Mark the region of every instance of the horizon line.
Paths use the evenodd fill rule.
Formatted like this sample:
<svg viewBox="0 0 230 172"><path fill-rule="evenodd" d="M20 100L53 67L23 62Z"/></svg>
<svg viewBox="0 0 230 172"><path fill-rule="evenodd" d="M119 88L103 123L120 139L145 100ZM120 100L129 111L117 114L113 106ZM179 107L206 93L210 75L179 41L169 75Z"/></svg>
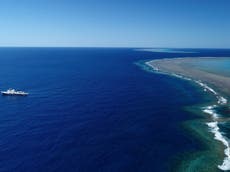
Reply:
<svg viewBox="0 0 230 172"><path fill-rule="evenodd" d="M117 46L110 46L112 47L108 46L0 46L0 48L124 48L141 49L230 49L230 46L229 48L211 47L156 47L158 46L154 47L141 47L143 46L137 47L131 47L125 46L121 47Z"/></svg>

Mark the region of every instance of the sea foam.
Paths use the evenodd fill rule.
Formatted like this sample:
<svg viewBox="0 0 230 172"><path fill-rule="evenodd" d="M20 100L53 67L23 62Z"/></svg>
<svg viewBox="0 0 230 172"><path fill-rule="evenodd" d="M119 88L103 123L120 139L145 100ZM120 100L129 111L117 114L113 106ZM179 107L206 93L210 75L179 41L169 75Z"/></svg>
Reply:
<svg viewBox="0 0 230 172"><path fill-rule="evenodd" d="M217 166L219 167L218 168L225 171L226 170L230 170L230 146L228 140L228 138L224 136L221 132L219 127L218 126L218 122L219 114L216 113L215 108L218 106L214 104L215 105L211 105L204 108L203 111L204 112L212 116L214 122L211 122L207 123L207 124L211 130L210 130L214 135L214 139L215 139L221 142L225 147L224 154L225 152L225 157L222 164ZM224 105L228 103L227 99L221 96L213 89L206 84L202 82L199 80L194 80L197 84L201 86L206 91L208 91L212 93L217 99L217 104L222 105Z"/></svg>
<svg viewBox="0 0 230 172"><path fill-rule="evenodd" d="M215 109L216 105L211 105L213 106L208 106L204 108L203 107L203 112L204 112L212 116L214 120L215 119L216 119L220 116L215 112L214 107Z"/></svg>
<svg viewBox="0 0 230 172"><path fill-rule="evenodd" d="M199 85L204 88L205 91L208 91L212 93L216 96L218 104L223 104L221 105L227 104L227 99L221 96L213 89L206 84L202 82L199 80L195 80L195 82Z"/></svg>
<svg viewBox="0 0 230 172"><path fill-rule="evenodd" d="M228 142L226 137L220 132L220 128L218 126L218 122L216 121L214 122L210 122L206 124L210 127L211 131L214 135L214 139L215 139L221 142L225 145L226 148L224 152L226 156L223 161L222 165L218 165L219 169L224 170L230 170L230 151L229 142Z"/></svg>
<svg viewBox="0 0 230 172"><path fill-rule="evenodd" d="M214 139L215 139L221 142L225 146L225 150L224 151L225 157L222 164L217 166L219 167L218 168L224 171L229 170L230 170L230 146L228 140L228 138L223 135L218 126L218 122L219 114L216 113L215 108L218 106L214 104L215 105L211 105L204 108L203 111L204 112L212 116L214 122L211 122L207 123L207 124L211 130L210 130L214 135ZM206 84L200 81L201 80L197 81L196 80L194 81L202 87L203 87L205 91L209 91L210 92L217 98L217 104L222 105L224 105L228 103L227 99L221 96L213 89Z"/></svg>
<svg viewBox="0 0 230 172"><path fill-rule="evenodd" d="M186 77L185 76L174 73L170 73L170 75L186 80L193 81L199 85L205 90L203 91L208 91L214 95L216 97L217 101L217 106L216 104L208 106L203 108L203 112L204 112L210 115L214 121L212 122L208 122L207 124L210 129L210 133L211 131L214 135L214 139L219 141L225 146L225 150L224 151L225 157L222 164L217 166L219 167L218 168L224 171L229 170L230 170L230 146L228 140L228 138L224 136L221 132L219 127L218 126L218 122L219 114L216 113L215 108L219 105L224 105L228 103L227 99L219 95L214 89L210 87L206 84L199 80L193 80L192 78ZM164 73L164 72L159 70L159 68L157 67L152 66L150 62L145 63L153 68L153 69L159 73ZM165 74L169 74L167 73L165 73Z"/></svg>

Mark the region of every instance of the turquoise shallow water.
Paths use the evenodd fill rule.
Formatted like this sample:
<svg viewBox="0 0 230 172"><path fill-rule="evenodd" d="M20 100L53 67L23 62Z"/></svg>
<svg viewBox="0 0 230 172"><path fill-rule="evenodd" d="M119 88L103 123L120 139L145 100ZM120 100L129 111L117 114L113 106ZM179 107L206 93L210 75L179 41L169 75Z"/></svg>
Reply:
<svg viewBox="0 0 230 172"><path fill-rule="evenodd" d="M223 94L221 90L208 84L211 83L204 83L210 91L209 93L216 96L216 102L210 102L209 105L201 106L201 108L207 118L206 121L200 123L206 124L210 132L214 136L212 136L215 142L211 139L207 137L203 137L203 140L207 140L209 144L207 145L208 149L206 150L210 150L208 154L203 152L202 154L191 158L187 165L185 169L182 169L182 171L187 171L187 169L193 169L190 171L204 171L199 169L201 168L195 169L198 165L200 167L204 166L204 170L207 166L211 167L207 164L216 164L206 171L215 171L215 167L219 167L216 170L230 171L230 158L229 160L230 155L229 151L230 145L229 141L230 131L230 124L229 120L230 114L230 110L228 101L229 95ZM226 57L218 57L214 58L199 58L195 60L190 61L190 60L185 63L191 68L192 68L204 71L222 76L230 77L230 58ZM200 133L202 125L198 131L196 127L195 129L193 123L190 127L202 137L203 133L204 132ZM218 159L223 161L218 163ZM225 101L219 101L223 99ZM206 159L205 161L201 159Z"/></svg>
<svg viewBox="0 0 230 172"><path fill-rule="evenodd" d="M193 140L181 126L181 122L194 118L191 114L183 111L182 107L202 101L199 92L187 82L166 76L154 74L143 70L133 63L142 60L160 58L164 58L166 53L157 53L136 51L132 49L106 48L0 48L1 65L0 70L0 89L5 90L11 87L31 93L26 97L14 97L0 96L0 172L126 172L163 172L172 170L171 162L177 154L187 152L194 152L200 149L200 143ZM167 53L167 57L173 55Z"/></svg>
<svg viewBox="0 0 230 172"><path fill-rule="evenodd" d="M31 93L28 97L8 97L0 96L0 137L0 172L92 172L157 172L178 171L177 167L182 165L181 171L197 171L202 168L209 172L218 170L216 166L223 161L215 152L206 151L206 147L219 148L211 142L217 143L209 133L206 124L198 117L184 110L185 106L207 102L207 96L200 87L195 87L191 82L168 76L147 72L141 69L135 62L148 59L196 56L230 56L230 50L193 50L199 54L151 52L136 51L132 49L102 48L0 48L1 63L0 74L0 86L3 91L10 87Z"/></svg>
<svg viewBox="0 0 230 172"><path fill-rule="evenodd" d="M226 76L230 76L230 58L216 58L212 59L204 59L198 60L192 64L194 65L194 66L200 69L213 73L220 74Z"/></svg>

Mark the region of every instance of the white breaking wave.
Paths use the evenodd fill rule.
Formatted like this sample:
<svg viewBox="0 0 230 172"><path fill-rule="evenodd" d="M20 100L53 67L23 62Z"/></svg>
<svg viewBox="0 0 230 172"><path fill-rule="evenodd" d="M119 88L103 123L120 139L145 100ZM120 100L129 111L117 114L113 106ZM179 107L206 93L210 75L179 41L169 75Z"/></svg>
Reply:
<svg viewBox="0 0 230 172"><path fill-rule="evenodd" d="M228 140L220 131L217 120L218 120L219 116L215 111L214 108L218 106L216 105L212 105L204 108L203 112L204 112L212 116L214 122L210 122L206 124L211 128L211 131L214 135L214 139L215 139L223 143L223 145L227 148L225 148L224 152L226 156L223 161L222 165L218 165L218 168L225 171L226 170L230 170L230 149ZM227 99L226 99L218 94L217 92L206 84L202 83L204 82L193 80L202 87L204 88L204 91L208 91L215 95L217 99L217 103L221 105L223 105L227 104ZM188 80L192 80L192 79L178 75L173 74L173 76Z"/></svg>
<svg viewBox="0 0 230 172"><path fill-rule="evenodd" d="M221 104L227 104L228 101L226 101L228 100L223 97L219 96L218 99L218 103Z"/></svg>
<svg viewBox="0 0 230 172"><path fill-rule="evenodd" d="M217 106L215 105L211 106L208 106L203 109L203 113L204 112L212 116L214 120L215 118L215 120L220 116L215 112L214 108Z"/></svg>
<svg viewBox="0 0 230 172"><path fill-rule="evenodd" d="M154 69L152 70L158 71L160 70L156 67L152 66L150 62L152 61L149 62L146 62L144 63L152 68Z"/></svg>
<svg viewBox="0 0 230 172"><path fill-rule="evenodd" d="M230 170L230 151L229 142L227 140L220 131L220 128L218 126L218 122L216 121L214 122L210 122L206 124L210 127L212 133L213 133L215 137L214 138L219 141L223 143L226 147L225 151L224 152L226 156L223 161L222 165L218 165L219 169L224 170Z"/></svg>
<svg viewBox="0 0 230 172"><path fill-rule="evenodd" d="M226 99L218 94L217 92L206 84L205 84L200 81L194 81L205 89L203 90L206 90L207 92L207 90L214 94L216 97L218 101L218 104L223 104L221 105L227 104L227 99Z"/></svg>
<svg viewBox="0 0 230 172"><path fill-rule="evenodd" d="M217 92L215 91L210 87L199 80L198 81L194 81L205 89L211 92L215 95L217 95Z"/></svg>
<svg viewBox="0 0 230 172"><path fill-rule="evenodd" d="M228 138L224 136L221 132L219 126L218 128L218 123L217 121L220 115L215 112L215 107L216 109L217 105L212 105L204 108L203 112L204 112L212 116L214 122L210 122L206 124L210 127L211 131L214 135L214 139L215 139L223 143L224 146L226 147L224 151L226 157L224 159L222 165L218 165L218 168L225 171L226 170L230 170L230 148L228 140ZM228 103L227 99L221 96L213 89L206 84L200 81L194 81L202 87L204 88L204 91L208 91L215 95L217 99L217 103L221 105L224 105Z"/></svg>
<svg viewBox="0 0 230 172"><path fill-rule="evenodd" d="M179 78L190 81L193 79L186 77L184 77L184 76L173 73L171 75L175 76L175 77Z"/></svg>
<svg viewBox="0 0 230 172"><path fill-rule="evenodd" d="M224 151L226 157L224 159L222 164L217 166L219 167L218 168L224 171L229 170L230 170L230 146L228 140L228 138L224 136L221 132L219 127L218 126L218 122L219 114L216 113L215 108L218 106L216 105L211 105L204 108L203 111L204 112L212 116L212 117L214 121L212 122L207 123L207 124L211 130L210 130L214 135L214 139L215 139L223 143L224 146L226 147ZM191 81L193 81L199 85L205 90L203 91L208 91L212 93L217 99L217 104L222 105L224 105L228 103L227 99L221 96L213 89L206 84L202 82L199 80L194 80L188 77L187 77L173 73L171 73L171 75L179 78ZM159 72L159 70L157 67L153 67L150 63L151 62L146 62L146 64L153 68L155 71ZM163 73L162 71L159 73ZM166 72L165 74L167 74Z"/></svg>

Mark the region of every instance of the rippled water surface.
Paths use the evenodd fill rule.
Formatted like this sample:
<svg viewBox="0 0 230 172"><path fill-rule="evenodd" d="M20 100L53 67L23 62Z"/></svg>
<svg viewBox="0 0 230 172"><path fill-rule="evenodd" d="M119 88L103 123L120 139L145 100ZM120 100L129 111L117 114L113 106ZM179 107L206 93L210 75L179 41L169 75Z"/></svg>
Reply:
<svg viewBox="0 0 230 172"><path fill-rule="evenodd" d="M180 153L191 151L195 151L200 148L199 143L185 131L181 125L183 121L194 118L187 112L183 111L183 106L201 102L202 98L199 91L187 82L167 76L150 73L143 70L133 63L142 60L170 57L189 56L185 53L160 53L137 51L132 49L88 48L0 48L0 87L2 91L11 88L19 89L30 93L29 97L10 97L4 96L0 97L0 171L9 172L31 172L54 171L83 172L108 172L163 171L167 171L172 168L171 164L175 161L174 156ZM211 55L215 54L220 56L230 54L228 51L196 50L201 52L189 54L191 56Z"/></svg>

